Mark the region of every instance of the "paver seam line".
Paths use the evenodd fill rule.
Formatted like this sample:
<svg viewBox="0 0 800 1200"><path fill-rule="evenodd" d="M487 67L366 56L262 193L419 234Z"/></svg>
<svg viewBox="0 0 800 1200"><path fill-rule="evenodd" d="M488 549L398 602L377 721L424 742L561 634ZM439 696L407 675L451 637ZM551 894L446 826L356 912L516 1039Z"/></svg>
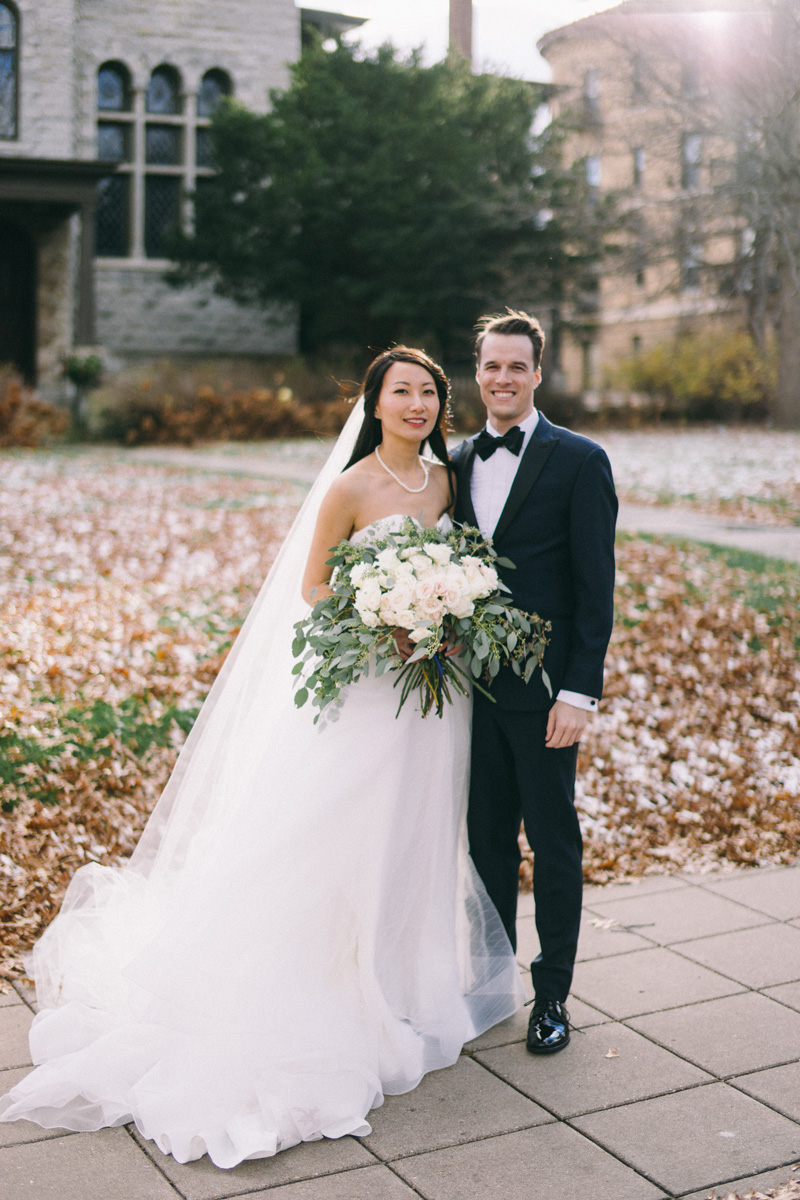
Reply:
<svg viewBox="0 0 800 1200"><path fill-rule="evenodd" d="M688 1190L681 1193L671 1192L667 1185L661 1183L654 1177L649 1176L643 1171L635 1167L619 1154L612 1150L586 1131L576 1128L575 1131L596 1144L606 1153L617 1159L632 1170L638 1175L660 1188L672 1200L678 1200L682 1197L689 1196L698 1190L693 1184ZM796 1155L785 1162L761 1165L754 1174L761 1174L768 1171L781 1169L787 1166L791 1168L797 1161ZM723 1185L728 1182L733 1182L742 1176L735 1176L731 1179L714 1182L707 1185L709 1190ZM572 1128L571 1119L563 1121ZM720 1200L725 1200L721 1196Z"/></svg>
<svg viewBox="0 0 800 1200"><path fill-rule="evenodd" d="M698 941L727 936L736 933L743 933L763 929L772 925L788 925L789 923L759 912L757 915L767 917L764 921L756 924L697 936L663 944L670 947L689 944ZM751 908L750 912L755 913Z"/></svg>
<svg viewBox="0 0 800 1200"><path fill-rule="evenodd" d="M395 1178L405 1184L405 1187L410 1188L415 1196L420 1196L420 1200L435 1200L435 1196L429 1196L427 1192L423 1192L413 1183L408 1180L404 1180L403 1176L397 1171L393 1167L391 1163L384 1163L385 1168L390 1171Z"/></svg>
<svg viewBox="0 0 800 1200"><path fill-rule="evenodd" d="M633 1104L640 1103L686 1092L713 1085L724 1081L715 1077L705 1080L699 1080L694 1083L673 1087L669 1089L635 1099L628 1099L607 1104L600 1107L572 1113L565 1117L561 1118L562 1122L568 1123L584 1117L626 1108Z"/></svg>
<svg viewBox="0 0 800 1200"><path fill-rule="evenodd" d="M762 1174L768 1171L776 1170L780 1170L784 1168L791 1170L797 1166L798 1162L796 1157L784 1163L780 1163L773 1167L766 1167L755 1173ZM736 1176L729 1179L717 1181L707 1186L709 1191L715 1188L724 1187L737 1182L742 1176ZM682 1200L682 1198L696 1194L697 1188L693 1188L688 1191L683 1192L679 1194L675 1194L672 1200ZM718 1200L725 1200L725 1197L719 1197Z"/></svg>
<svg viewBox="0 0 800 1200"><path fill-rule="evenodd" d="M762 922L734 929L729 929L715 933L708 933L689 938L683 938L674 942L657 942L646 933L641 931L653 926L656 922L626 925L620 923L616 929L612 927L608 932L628 932L633 933L649 941L654 945L664 948L728 934L763 928L769 925L788 925L789 922L776 918L745 905L737 905L749 912L765 918ZM607 920L611 919L606 914L585 908L584 912L589 912L598 919ZM635 953L635 950L620 951L618 955L605 957L618 957L624 954ZM608 902L630 904L632 899L627 898L622 900ZM739 903L734 900L729 903Z"/></svg>
<svg viewBox="0 0 800 1200"><path fill-rule="evenodd" d="M412 1152L395 1154L388 1158L380 1158L377 1150L365 1145L360 1138L356 1139L368 1150L377 1156L382 1164L386 1165L425 1153L432 1153L449 1149L454 1149L496 1137L504 1136L542 1127L559 1122L559 1118L551 1113L551 1120L540 1120L533 1124L522 1124L495 1133L472 1136L453 1142L447 1141L429 1147L425 1149ZM541 1108L545 1107L521 1092L525 1099ZM513 1087L507 1080L501 1079L507 1086ZM550 1113L549 1109L545 1110Z"/></svg>
<svg viewBox="0 0 800 1200"><path fill-rule="evenodd" d="M737 1076L732 1076L724 1081L728 1083L738 1091L752 1099L755 1099L765 1107L770 1109L779 1115L787 1119L800 1126L800 1118L794 1117L777 1107L774 1102L767 1100L762 1097L756 1097L737 1084L737 1080L745 1078L745 1074ZM794 1065L798 1062L797 1058L784 1063L774 1064L775 1068ZM762 1069L762 1071L769 1070L773 1070L772 1066ZM750 1072L750 1074L757 1073L761 1072Z"/></svg>
<svg viewBox="0 0 800 1200"><path fill-rule="evenodd" d="M280 1187L290 1186L291 1184L308 1182L315 1179L323 1179L331 1176L344 1174L373 1166L386 1165L375 1152L363 1144L360 1138L353 1137L354 1141L358 1142L365 1151L373 1156L376 1162L369 1164L361 1163L343 1167L338 1167L301 1179L256 1185L259 1191L265 1191ZM151 1153L152 1139L146 1139L136 1127L134 1122L123 1127L131 1138L176 1191L182 1200L186 1200L185 1194L179 1190L177 1184L167 1175ZM217 1197L216 1200L236 1200L245 1193L237 1191ZM252 1193L252 1186L248 1185L248 1194ZM134 1130L139 1134L138 1138ZM188 1164L177 1164L181 1166Z"/></svg>
<svg viewBox="0 0 800 1200"><path fill-rule="evenodd" d="M639 1015L621 1019L617 1022L630 1029L655 1045L690 1065L704 1071L712 1076L711 1080L692 1086L703 1086L709 1082L724 1082L724 1077L716 1074L713 1070L699 1063L682 1053L660 1041L652 1034L634 1028L629 1022L639 1019ZM688 1005L684 1007L693 1007L693 1005ZM656 1014L641 1014L645 1015L658 1015Z"/></svg>
<svg viewBox="0 0 800 1200"><path fill-rule="evenodd" d="M722 977L736 986L738 990L730 992L717 996L711 997L705 1000L698 1000L685 1003L671 1004L657 1009L628 1014L624 1016L611 1017L611 1020L618 1023L622 1023L648 1016L656 1016L662 1013L673 1011L683 1008L688 1008L700 1003L709 1003L718 1000L727 999L736 996L742 996L751 993L755 989L750 989L745 985L737 981L729 981L726 977ZM790 1006L783 1004L792 1011L798 1012L798 1009L791 1010ZM599 1026L590 1026L586 1028L596 1028ZM582 1001L585 1003L591 1003L588 1001ZM764 997L770 1000L771 997ZM579 998L576 993L576 998L581 999Z"/></svg>
<svg viewBox="0 0 800 1200"><path fill-rule="evenodd" d="M749 985L726 974L720 969L697 961L682 953L680 947L693 944L689 941L674 943L664 947L695 966L700 966L724 979L738 984L749 992L761 994L762 990L768 987L775 987L799 981L794 979L780 981L776 983L766 983L757 988ZM709 1000L700 1000L693 1002L699 1004L713 1002L713 997ZM754 926L750 929L762 929L766 926ZM709 935L715 937L727 936L726 934ZM744 932L742 929L728 932ZM698 941L705 939L699 938L693 940ZM781 922L774 922L775 925ZM765 997L772 1000L772 997Z"/></svg>
<svg viewBox="0 0 800 1200"><path fill-rule="evenodd" d="M642 1171L634 1167L617 1153L603 1145L584 1131L573 1127L568 1119L555 1117L554 1121L548 1122L529 1128L533 1129L544 1128L551 1124L559 1124L567 1126L582 1138L595 1144L602 1152L615 1159L639 1177L659 1188L664 1192L665 1198L668 1194L664 1187ZM498 1139L516 1132L522 1132L526 1130L512 1130L505 1133L498 1133L480 1136L460 1145L465 1146ZM424 1156L435 1151L429 1150L419 1151L419 1152L396 1156L391 1162L385 1162L386 1166L392 1169L392 1162L402 1161L407 1162L415 1158ZM451 1149L459 1147L445 1147L445 1149ZM509 1088L515 1086L508 1083ZM419 1191L420 1196L425 1195Z"/></svg>
<svg viewBox="0 0 800 1200"><path fill-rule="evenodd" d="M61 1138L72 1137L86 1132L90 1133L99 1131L91 1131L69 1130L64 1129L52 1138L46 1138L38 1137L16 1141L0 1147L0 1156L5 1151L19 1146L28 1145L35 1145L46 1142L60 1140Z"/></svg>
<svg viewBox="0 0 800 1200"><path fill-rule="evenodd" d="M667 1195L669 1190L656 1180L634 1166L619 1154L603 1145L596 1139L584 1131L575 1127L571 1122L577 1118L578 1114L573 1117L561 1117L556 1114L545 1104L539 1101L535 1101L543 1110L551 1114L554 1118L554 1122L544 1122L534 1128L540 1128L552 1123L565 1125L581 1136L594 1143L605 1153L614 1158L642 1178L659 1188ZM501 1076L489 1064L481 1063L484 1068L514 1090L530 1099L520 1088ZM678 1091L684 1091L718 1082L716 1077L684 1088L676 1089ZM474 1139L474 1142L490 1140L504 1134L494 1134ZM628 1101L611 1107L624 1107L638 1101ZM408 1159L418 1155L407 1155ZM659 1097L647 1097L650 1099ZM589 1114L579 1114L584 1116Z"/></svg>
<svg viewBox="0 0 800 1200"><path fill-rule="evenodd" d="M33 1003L28 1000L21 988L16 987L14 982L12 982L12 987L22 1001L30 1010L36 1014L36 1010Z"/></svg>
<svg viewBox="0 0 800 1200"><path fill-rule="evenodd" d="M121 1126L123 1127L130 1140L158 1172L181 1199L186 1200L185 1193L180 1190L173 1180L171 1180L161 1166L149 1152L145 1145L136 1138L133 1131L136 1127L134 1121Z"/></svg>
<svg viewBox="0 0 800 1200"><path fill-rule="evenodd" d="M636 1029L627 1023L640 1019L640 1016L658 1015L658 1011L676 1011L674 1010L659 1010L655 1013L649 1014L641 1014L618 1020L617 1022L676 1057L712 1076L711 1080L688 1086L704 1086L709 1082L721 1082L726 1083L736 1078L781 1066L792 1065L800 1060L797 1057L758 1068L749 1068L745 1071L737 1072L726 1075L717 1074L711 1068L696 1061L683 1054L671 1046L659 1041L653 1034ZM714 1000L696 1003L712 1003ZM749 993L738 993L742 995ZM719 997L725 999L730 997ZM685 1007L694 1007L690 1005Z"/></svg>

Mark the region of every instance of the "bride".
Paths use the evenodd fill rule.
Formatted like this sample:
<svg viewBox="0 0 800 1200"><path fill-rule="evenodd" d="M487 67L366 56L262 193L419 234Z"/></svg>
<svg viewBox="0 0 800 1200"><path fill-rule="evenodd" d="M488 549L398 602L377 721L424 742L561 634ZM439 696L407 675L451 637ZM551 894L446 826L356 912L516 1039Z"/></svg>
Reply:
<svg viewBox="0 0 800 1200"><path fill-rule="evenodd" d="M465 828L470 700L457 695L441 719L424 719L411 701L399 712L391 674L361 680L347 689L343 706L314 726L309 708L298 710L292 699L292 626L327 589L329 548L343 538L373 540L409 516L427 526L448 525L454 494L442 429L449 387L441 368L421 351L399 347L378 356L369 368L358 403L297 520L197 721L130 861L117 869L91 864L77 871L57 917L31 952L39 1009L29 1036L35 1069L0 1101L0 1120L87 1131L134 1121L143 1135L182 1163L207 1154L220 1168L272 1154L303 1141L370 1133L367 1115L387 1095L411 1090L426 1072L455 1063L464 1042L514 1012L524 998L510 944L469 859ZM441 461L420 456L427 443Z"/></svg>

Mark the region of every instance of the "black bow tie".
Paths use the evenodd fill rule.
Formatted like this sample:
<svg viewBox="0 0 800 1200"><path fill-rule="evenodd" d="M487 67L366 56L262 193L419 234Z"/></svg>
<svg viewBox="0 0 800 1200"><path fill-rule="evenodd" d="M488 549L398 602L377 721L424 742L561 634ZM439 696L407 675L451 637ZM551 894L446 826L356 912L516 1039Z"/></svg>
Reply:
<svg viewBox="0 0 800 1200"><path fill-rule="evenodd" d="M506 447L513 455L518 456L524 441L524 431L518 426L514 426L501 436L495 437L484 428L474 440L475 451L484 462L497 450L502 446Z"/></svg>

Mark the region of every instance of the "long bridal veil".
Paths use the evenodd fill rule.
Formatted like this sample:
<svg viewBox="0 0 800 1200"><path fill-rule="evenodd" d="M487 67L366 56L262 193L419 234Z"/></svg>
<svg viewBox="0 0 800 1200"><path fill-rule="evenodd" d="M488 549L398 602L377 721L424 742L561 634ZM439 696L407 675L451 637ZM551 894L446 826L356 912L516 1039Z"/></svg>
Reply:
<svg viewBox="0 0 800 1200"><path fill-rule="evenodd" d="M77 871L60 911L31 954L40 1008L29 1035L35 1069L0 1100L0 1120L30 1119L48 1127L88 1130L129 1122L182 1163L207 1153L219 1167L271 1154L305 1140L370 1132L366 1114L388 1094L409 1091L426 1072L455 1063L465 1042L515 1011L524 996L511 946L468 856L465 821L470 739L470 699L457 695L440 720L422 718L409 701L397 715L397 696L387 675L362 679L350 689L336 720L314 726L310 710L293 705L292 626L307 610L299 586L322 498L349 458L364 415L358 404L310 492L189 737L131 860L117 868L91 864Z"/></svg>
<svg viewBox="0 0 800 1200"><path fill-rule="evenodd" d="M247 790L275 722L294 703L291 647L293 626L307 611L300 585L322 499L351 456L364 415L363 398L358 400L322 469L305 500L182 749L174 770L125 869L130 888L136 889L137 876L160 892L185 866L188 854L196 855L217 843L238 797ZM93 864L79 870L69 887L57 922L62 939L66 915L83 909L89 918L118 879L119 870ZM32 951L30 967L36 980L38 1005L46 1009L64 1002L63 953L54 953L53 938L46 932ZM75 936L89 933L85 922Z"/></svg>

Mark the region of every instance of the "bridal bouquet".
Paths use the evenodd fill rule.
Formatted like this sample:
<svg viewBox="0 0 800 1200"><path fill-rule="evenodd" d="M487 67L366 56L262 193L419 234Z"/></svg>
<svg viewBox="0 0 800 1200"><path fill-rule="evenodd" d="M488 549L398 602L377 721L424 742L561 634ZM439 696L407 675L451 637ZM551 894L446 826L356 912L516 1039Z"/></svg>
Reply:
<svg viewBox="0 0 800 1200"><path fill-rule="evenodd" d="M527 682L541 663L550 625L534 614L525 613L508 603L509 590L500 579L496 567L514 568L509 560L497 557L491 542L475 528L464 526L446 532L420 526L409 517L398 533L386 534L373 545L340 542L332 551L332 594L319 601L306 618L295 625L293 673L299 677L294 701L301 707L310 698L321 710L332 702L341 703L341 689L368 672L371 662L377 675L396 668L400 697L398 712L411 693L418 690L423 717L434 708L440 718L453 690L466 695L470 683L489 696L482 684L496 676L504 660ZM406 630L416 650L404 661L394 641L397 628ZM551 691L548 676L542 667L545 686Z"/></svg>

